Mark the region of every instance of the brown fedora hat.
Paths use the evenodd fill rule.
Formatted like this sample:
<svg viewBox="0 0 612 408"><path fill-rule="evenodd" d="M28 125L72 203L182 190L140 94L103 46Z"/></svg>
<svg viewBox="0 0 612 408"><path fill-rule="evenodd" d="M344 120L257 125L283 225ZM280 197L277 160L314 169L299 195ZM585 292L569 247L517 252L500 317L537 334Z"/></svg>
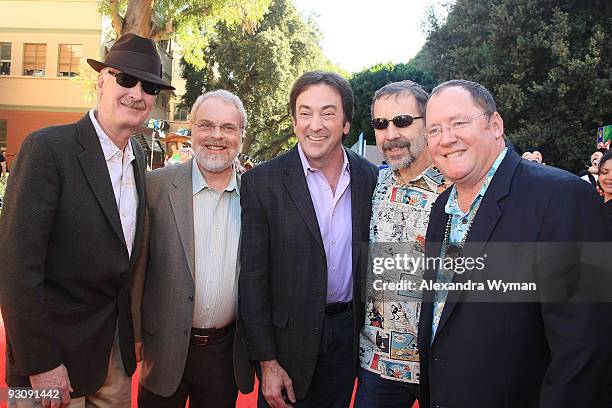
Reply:
<svg viewBox="0 0 612 408"><path fill-rule="evenodd" d="M99 73L104 67L110 67L131 75L139 79L161 85L163 89L175 90L175 88L162 79L162 64L154 42L150 39L141 37L133 33L129 33L119 37L111 48L106 57L104 62L97 61L92 59L87 59L88 64Z"/></svg>

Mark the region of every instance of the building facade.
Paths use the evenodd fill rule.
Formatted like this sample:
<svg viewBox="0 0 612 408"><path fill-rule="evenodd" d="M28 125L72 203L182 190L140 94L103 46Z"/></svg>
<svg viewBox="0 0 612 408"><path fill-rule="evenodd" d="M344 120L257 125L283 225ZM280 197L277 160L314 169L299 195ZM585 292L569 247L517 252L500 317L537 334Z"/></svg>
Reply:
<svg viewBox="0 0 612 408"><path fill-rule="evenodd" d="M86 88L73 78L83 71L83 78L95 79L95 72L85 63L85 58L101 58L110 47L106 40L103 17L98 12L99 2L90 0L0 0L0 150L5 151L9 165L16 155L23 140L31 132L44 127L74 122L95 105L95 101L88 100ZM169 101L172 95L164 94L159 97L151 114L153 118L168 119ZM167 80L171 79L172 59L169 44L159 44Z"/></svg>

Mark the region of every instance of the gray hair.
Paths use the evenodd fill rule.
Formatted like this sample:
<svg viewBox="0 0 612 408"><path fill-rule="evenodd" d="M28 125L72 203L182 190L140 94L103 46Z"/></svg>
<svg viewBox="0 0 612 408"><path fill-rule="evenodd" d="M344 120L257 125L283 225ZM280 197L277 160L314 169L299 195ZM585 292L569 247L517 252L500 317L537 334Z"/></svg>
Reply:
<svg viewBox="0 0 612 408"><path fill-rule="evenodd" d="M374 106L377 100L390 97L395 95L396 101L400 96L411 95L415 98L420 116L424 116L426 104L429 97L428 93L424 90L422 86L417 83L410 80L404 80L402 81L390 83L377 90L374 94L371 106L371 115L374 119Z"/></svg>
<svg viewBox="0 0 612 408"><path fill-rule="evenodd" d="M196 112L203 102L209 99L216 98L220 99L226 102L230 103L236 107L240 114L242 119L242 123L243 131L247 126L247 114L245 110L242 102L239 97L232 93L226 90L221 89L207 92L199 96L192 107L189 115L189 119L192 124L195 117Z"/></svg>
<svg viewBox="0 0 612 408"><path fill-rule="evenodd" d="M432 91L430 95L430 99L436 94L447 88L456 87L466 90L471 96L476 105L477 105L487 112L489 115L497 111L497 107L492 95L487 88L478 83L466 80L458 79L460 80L450 80L436 86Z"/></svg>

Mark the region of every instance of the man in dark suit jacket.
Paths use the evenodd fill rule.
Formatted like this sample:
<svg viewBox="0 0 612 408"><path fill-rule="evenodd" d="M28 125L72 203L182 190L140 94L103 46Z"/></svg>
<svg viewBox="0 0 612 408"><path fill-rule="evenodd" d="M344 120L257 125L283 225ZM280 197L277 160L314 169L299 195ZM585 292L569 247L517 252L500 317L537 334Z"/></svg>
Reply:
<svg viewBox="0 0 612 408"><path fill-rule="evenodd" d="M291 92L290 105L298 145L286 154L257 167L243 175L241 199L242 213L242 237L239 309L245 324L249 357L259 363L260 383L259 406L285 407L288 401L298 406L331 407L348 406L353 388L357 358L358 334L364 320L360 296L360 265L362 260L361 243L367 242L371 207L371 198L377 175L376 167L342 146L342 139L348 132L353 112L353 95L349 83L337 74L316 71L305 74L296 81Z"/></svg>
<svg viewBox="0 0 612 408"><path fill-rule="evenodd" d="M190 408L235 408L238 388L244 393L252 392L254 375L248 359L243 329L236 324L240 231L240 178L233 164L240 149L247 116L242 103L238 97L225 90L216 90L200 96L191 110L193 160L154 171L146 176L147 206L147 223L145 229L145 245L136 269L132 308L134 312L135 335L138 342L144 341L138 401L139 408L162 407L184 408L188 397Z"/></svg>
<svg viewBox="0 0 612 408"><path fill-rule="evenodd" d="M421 354L421 407L539 407L543 408L596 407L601 396L610 353L610 328L609 307L604 303L553 301L559 298L548 298L541 302L474 302L478 291L459 291L427 290L424 294L419 333L419 350ZM566 243L557 245L570 248L577 242L602 242L606 240L601 205L594 191L577 177L558 169L526 161L504 146L503 123L490 93L481 85L469 81L457 80L443 83L432 91L426 112L428 146L435 164L454 185L439 196L432 210L427 235L427 257L445 256L453 246L465 247L464 256L477 257L493 248L495 243ZM528 254L518 252L504 268L504 280L513 281L533 265L526 261ZM452 283L466 283L478 275L478 271L452 274ZM441 282L445 274L433 269L425 278ZM537 276L547 269L542 263L534 271ZM546 287L554 282L544 279L538 282ZM499 269L489 268L487 272L496 273Z"/></svg>
<svg viewBox="0 0 612 408"><path fill-rule="evenodd" d="M147 118L160 88L174 89L162 79L160 58L151 40L128 34L118 39L103 62L88 60L89 64L100 73L98 80L98 106L76 123L42 129L28 136L22 145L7 188L7 199L0 223L0 255L3 265L0 271L0 297L7 338L7 383L11 386L31 386L35 389L60 389L61 407L78 397L101 406L130 407L130 377L135 368L133 331L129 305L129 287L133 262L140 250L145 206L144 183L145 155L139 144L129 139L131 135ZM60 399L53 399L51 406L60 406ZM48 398L42 404L49 406Z"/></svg>

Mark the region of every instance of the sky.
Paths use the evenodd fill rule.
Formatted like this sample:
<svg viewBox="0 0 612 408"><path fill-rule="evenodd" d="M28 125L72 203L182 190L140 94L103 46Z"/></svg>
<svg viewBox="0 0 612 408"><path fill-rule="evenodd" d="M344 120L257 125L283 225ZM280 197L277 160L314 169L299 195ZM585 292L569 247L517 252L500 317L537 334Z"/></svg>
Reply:
<svg viewBox="0 0 612 408"><path fill-rule="evenodd" d="M406 63L419 51L425 41L425 35L422 28L428 8L433 6L439 9L440 1L431 0L293 0L296 7L306 16L314 13L323 36L321 44L327 57L334 63L350 73L354 73L381 62Z"/></svg>

